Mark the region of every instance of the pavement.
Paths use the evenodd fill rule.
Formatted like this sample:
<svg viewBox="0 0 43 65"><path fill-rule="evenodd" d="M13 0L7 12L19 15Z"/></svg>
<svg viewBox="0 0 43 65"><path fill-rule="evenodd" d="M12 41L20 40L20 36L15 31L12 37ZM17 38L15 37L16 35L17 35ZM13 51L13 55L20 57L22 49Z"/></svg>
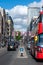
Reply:
<svg viewBox="0 0 43 65"><path fill-rule="evenodd" d="M0 49L0 53L6 50L6 47L1 47Z"/></svg>
<svg viewBox="0 0 43 65"><path fill-rule="evenodd" d="M6 53L7 53L7 48L5 47L1 47L0 50L0 56Z"/></svg>

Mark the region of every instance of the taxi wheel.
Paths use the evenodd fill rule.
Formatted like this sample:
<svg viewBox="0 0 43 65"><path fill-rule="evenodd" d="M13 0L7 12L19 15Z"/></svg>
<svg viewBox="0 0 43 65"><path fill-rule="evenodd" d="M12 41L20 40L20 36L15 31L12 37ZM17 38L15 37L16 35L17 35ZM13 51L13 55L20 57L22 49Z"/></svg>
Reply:
<svg viewBox="0 0 43 65"><path fill-rule="evenodd" d="M16 48L13 50L16 51Z"/></svg>

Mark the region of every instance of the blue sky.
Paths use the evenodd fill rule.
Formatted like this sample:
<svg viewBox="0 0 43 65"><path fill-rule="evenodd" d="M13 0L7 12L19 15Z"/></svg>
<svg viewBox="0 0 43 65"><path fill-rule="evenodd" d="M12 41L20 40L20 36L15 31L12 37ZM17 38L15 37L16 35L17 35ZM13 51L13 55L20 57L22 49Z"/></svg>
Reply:
<svg viewBox="0 0 43 65"><path fill-rule="evenodd" d="M32 2L36 1L37 2L41 1L39 0L0 0L0 6L6 9L10 9L17 5L27 5Z"/></svg>

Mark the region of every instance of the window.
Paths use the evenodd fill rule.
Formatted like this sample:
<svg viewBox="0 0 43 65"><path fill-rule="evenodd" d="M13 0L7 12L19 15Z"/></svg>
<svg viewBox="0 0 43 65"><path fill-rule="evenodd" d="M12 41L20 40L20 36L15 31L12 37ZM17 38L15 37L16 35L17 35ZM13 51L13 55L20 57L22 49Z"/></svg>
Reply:
<svg viewBox="0 0 43 65"><path fill-rule="evenodd" d="M39 17L39 22L42 22L42 18L41 13Z"/></svg>
<svg viewBox="0 0 43 65"><path fill-rule="evenodd" d="M39 42L43 42L43 34L40 34L39 37Z"/></svg>
<svg viewBox="0 0 43 65"><path fill-rule="evenodd" d="M42 16L42 24L43 22L43 14Z"/></svg>

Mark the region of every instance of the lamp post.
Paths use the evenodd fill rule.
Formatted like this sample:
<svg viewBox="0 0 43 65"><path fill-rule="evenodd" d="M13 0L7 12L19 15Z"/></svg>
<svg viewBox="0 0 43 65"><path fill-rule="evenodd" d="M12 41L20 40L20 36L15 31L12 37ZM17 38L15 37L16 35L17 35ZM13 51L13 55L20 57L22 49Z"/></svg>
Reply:
<svg viewBox="0 0 43 65"><path fill-rule="evenodd" d="M11 35L10 24L10 20L8 20L9 28L9 41L11 41Z"/></svg>

